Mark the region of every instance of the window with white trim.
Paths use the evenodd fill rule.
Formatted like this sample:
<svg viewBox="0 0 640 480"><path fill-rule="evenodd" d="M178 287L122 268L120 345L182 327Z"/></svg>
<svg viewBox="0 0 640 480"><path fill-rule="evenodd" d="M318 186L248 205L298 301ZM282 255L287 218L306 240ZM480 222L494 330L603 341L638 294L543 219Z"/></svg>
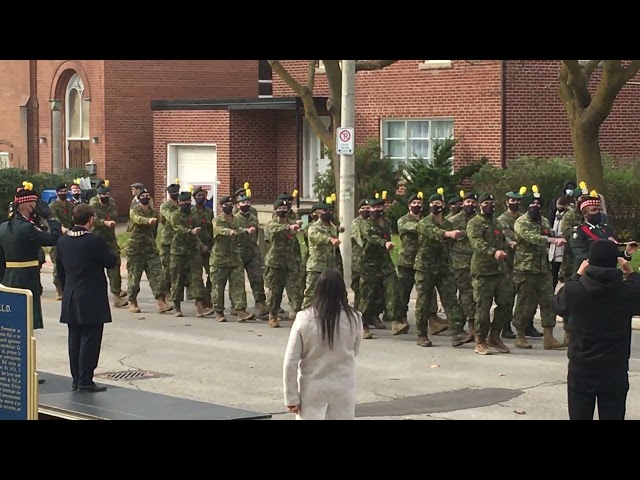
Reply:
<svg viewBox="0 0 640 480"><path fill-rule="evenodd" d="M5 169L10 168L10 153L6 152L0 152L0 169Z"/></svg>
<svg viewBox="0 0 640 480"><path fill-rule="evenodd" d="M381 125L381 141L383 154L390 157L397 163L405 163L412 159L421 158L430 163L433 156L434 140L444 140L453 137L453 119L412 119L404 120L394 119L382 120Z"/></svg>
<svg viewBox="0 0 640 480"><path fill-rule="evenodd" d="M258 98L273 98L273 76L272 69L270 65L267 60L259 60L259 68L258 91Z"/></svg>

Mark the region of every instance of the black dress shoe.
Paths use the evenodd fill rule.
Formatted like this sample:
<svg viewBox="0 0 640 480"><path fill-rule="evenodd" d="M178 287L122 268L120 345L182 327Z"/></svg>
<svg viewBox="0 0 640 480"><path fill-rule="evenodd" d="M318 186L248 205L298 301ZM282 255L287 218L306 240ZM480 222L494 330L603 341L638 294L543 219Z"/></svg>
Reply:
<svg viewBox="0 0 640 480"><path fill-rule="evenodd" d="M501 337L507 339L514 339L516 338L516 334L513 332L511 328L506 328L502 330Z"/></svg>
<svg viewBox="0 0 640 480"><path fill-rule="evenodd" d="M540 338L544 336L544 334L539 331L532 325L531 325L525 329L525 334L527 337L536 338Z"/></svg>
<svg viewBox="0 0 640 480"><path fill-rule="evenodd" d="M100 386L93 384L95 385L85 386L79 385L78 387L78 391L81 392L87 392L92 393L103 392L107 390L107 387L104 387Z"/></svg>
<svg viewBox="0 0 640 480"><path fill-rule="evenodd" d="M38 384L40 385L45 383L45 380L43 379L38 379Z"/></svg>

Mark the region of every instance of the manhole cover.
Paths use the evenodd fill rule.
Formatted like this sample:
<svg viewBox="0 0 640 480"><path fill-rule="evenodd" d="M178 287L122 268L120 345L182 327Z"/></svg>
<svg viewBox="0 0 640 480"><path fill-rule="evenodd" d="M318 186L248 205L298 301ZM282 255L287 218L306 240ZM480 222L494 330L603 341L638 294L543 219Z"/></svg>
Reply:
<svg viewBox="0 0 640 480"><path fill-rule="evenodd" d="M95 375L96 377L114 380L127 381L144 380L142 379L157 378L168 377L169 375L156 372L147 371L141 370L126 370L128 371L111 372L103 373Z"/></svg>

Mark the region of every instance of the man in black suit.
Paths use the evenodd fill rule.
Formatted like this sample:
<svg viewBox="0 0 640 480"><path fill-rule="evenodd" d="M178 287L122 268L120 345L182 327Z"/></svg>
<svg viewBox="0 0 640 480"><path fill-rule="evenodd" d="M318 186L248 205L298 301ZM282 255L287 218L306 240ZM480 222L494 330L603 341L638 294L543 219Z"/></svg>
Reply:
<svg viewBox="0 0 640 480"><path fill-rule="evenodd" d="M116 267L117 259L110 251L103 238L90 233L96 213L91 205L79 203L73 210L74 227L57 242L57 270L63 290L62 306L60 322L68 325L69 333L68 341L71 373L73 378L72 391L89 392L104 392L107 387L99 387L93 381L93 376L99 360L104 324L112 322L105 270Z"/></svg>

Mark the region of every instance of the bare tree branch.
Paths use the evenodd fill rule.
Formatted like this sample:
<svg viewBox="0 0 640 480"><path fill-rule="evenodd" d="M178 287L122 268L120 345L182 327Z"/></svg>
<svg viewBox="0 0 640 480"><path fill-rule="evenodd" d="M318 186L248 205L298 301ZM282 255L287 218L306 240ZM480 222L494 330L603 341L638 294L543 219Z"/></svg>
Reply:
<svg viewBox="0 0 640 480"><path fill-rule="evenodd" d="M589 81L592 74L602 61L603 60L589 60L589 61L583 68L583 72L586 78L587 82Z"/></svg>
<svg viewBox="0 0 640 480"><path fill-rule="evenodd" d="M575 97L573 91L568 84L568 80L569 76L568 71L564 65L560 68L559 79L559 95L564 105L568 115L570 119L574 119L576 114L574 107L574 101Z"/></svg>
<svg viewBox="0 0 640 480"><path fill-rule="evenodd" d="M304 89L302 85L290 75L290 74L282 65L278 60L267 60L273 70L288 86L294 90L294 92L300 96L304 94Z"/></svg>
<svg viewBox="0 0 640 480"><path fill-rule="evenodd" d="M307 89L313 94L315 79L315 74L317 66L316 65L317 61L315 60L309 60L308 68L307 85Z"/></svg>
<svg viewBox="0 0 640 480"><path fill-rule="evenodd" d="M399 61L397 60L362 60L356 62L356 72L361 71L370 71L379 70L387 67Z"/></svg>
<svg viewBox="0 0 640 480"><path fill-rule="evenodd" d="M640 70L640 60L633 60L626 68L623 75L624 81L625 83L632 79Z"/></svg>
<svg viewBox="0 0 640 480"><path fill-rule="evenodd" d="M585 121L593 124L601 125L610 113L618 93L625 83L624 78L625 71L620 60L604 60L602 77L599 83L591 104L586 116Z"/></svg>
<svg viewBox="0 0 640 480"><path fill-rule="evenodd" d="M342 73L339 61L337 60L323 60L324 67L329 89L329 100L327 103L327 110L331 113L334 120L340 120L341 112L342 90ZM334 127L340 127L339 123Z"/></svg>
<svg viewBox="0 0 640 480"><path fill-rule="evenodd" d="M578 60L562 60L563 65L566 69L568 74L567 85L571 88L574 93L575 101L578 107L583 109L588 107L591 101L591 95L589 91L586 79Z"/></svg>

